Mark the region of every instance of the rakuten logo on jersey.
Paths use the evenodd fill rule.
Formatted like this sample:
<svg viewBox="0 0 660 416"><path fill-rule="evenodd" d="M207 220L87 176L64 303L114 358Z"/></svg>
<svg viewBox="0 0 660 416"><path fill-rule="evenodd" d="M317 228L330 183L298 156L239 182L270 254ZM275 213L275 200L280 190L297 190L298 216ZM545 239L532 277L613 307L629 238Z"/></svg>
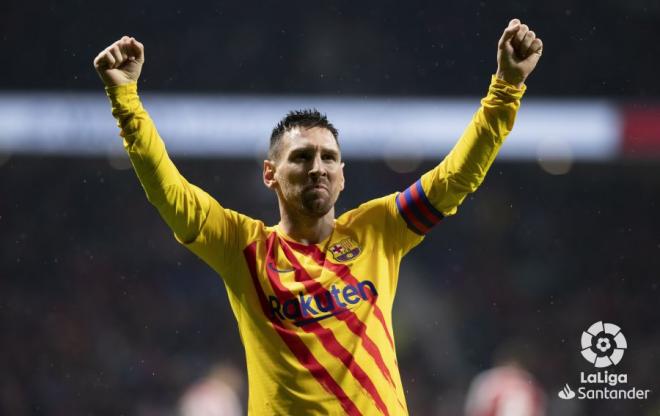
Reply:
<svg viewBox="0 0 660 416"><path fill-rule="evenodd" d="M361 302L377 298L378 294L375 285L370 280L364 280L355 285L347 285L340 288L333 284L330 289L314 295L306 294L299 292L297 296L282 301L274 295L269 296L272 319L276 317L282 320L291 320L295 326L300 326L325 319L348 311Z"/></svg>

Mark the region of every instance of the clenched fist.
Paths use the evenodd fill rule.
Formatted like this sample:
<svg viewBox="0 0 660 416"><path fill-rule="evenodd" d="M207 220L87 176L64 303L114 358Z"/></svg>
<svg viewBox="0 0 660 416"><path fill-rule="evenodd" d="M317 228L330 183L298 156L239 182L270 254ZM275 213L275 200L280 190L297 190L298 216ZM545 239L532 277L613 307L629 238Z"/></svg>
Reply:
<svg viewBox="0 0 660 416"><path fill-rule="evenodd" d="M498 45L497 61L498 63L497 77L504 80L513 85L522 86L526 79L536 66L541 56L543 48L543 43L527 25L523 24L517 19L512 19L500 38Z"/></svg>
<svg viewBox="0 0 660 416"><path fill-rule="evenodd" d="M144 63L144 46L132 37L125 36L115 42L98 54L93 63L96 70L106 87L116 86L137 81Z"/></svg>

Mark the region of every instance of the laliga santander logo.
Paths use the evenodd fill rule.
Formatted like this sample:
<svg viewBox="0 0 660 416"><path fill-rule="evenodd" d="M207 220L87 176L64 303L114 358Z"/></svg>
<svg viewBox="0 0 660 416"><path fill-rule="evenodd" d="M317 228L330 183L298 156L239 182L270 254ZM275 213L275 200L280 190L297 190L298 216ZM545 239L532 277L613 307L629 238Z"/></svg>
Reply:
<svg viewBox="0 0 660 416"><path fill-rule="evenodd" d="M620 362L627 347L627 343L625 338L621 331L619 326L609 323L604 323L599 321L590 326L587 330L582 333L581 342L581 352L583 357L597 368L605 368Z"/></svg>
<svg viewBox="0 0 660 416"><path fill-rule="evenodd" d="M559 398L566 400L575 398L579 400L646 400L652 390L628 385L628 375L624 373L611 373L607 370L599 371L592 373L580 372L580 385L574 392L567 383L558 393ZM583 357L597 368L604 368L616 365L620 362L627 347L627 342L619 326L599 321L590 326L581 336L581 353Z"/></svg>

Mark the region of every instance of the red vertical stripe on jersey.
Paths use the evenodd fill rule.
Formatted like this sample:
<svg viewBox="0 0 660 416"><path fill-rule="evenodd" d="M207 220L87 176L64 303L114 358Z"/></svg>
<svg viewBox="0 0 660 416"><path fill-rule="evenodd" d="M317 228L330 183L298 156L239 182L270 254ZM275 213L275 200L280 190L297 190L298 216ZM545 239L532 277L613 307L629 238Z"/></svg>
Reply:
<svg viewBox="0 0 660 416"><path fill-rule="evenodd" d="M280 320L275 316L271 316L267 300L259 281L256 263L256 242L251 244L244 249L244 254L252 280L265 316L269 318L275 330L299 361L316 379L328 392L336 396L345 412L350 415L361 415L360 411L328 372L314 356L308 348L296 334L295 331L285 328Z"/></svg>
<svg viewBox="0 0 660 416"><path fill-rule="evenodd" d="M367 335L366 331L367 327L365 323L360 320L354 312L337 315L337 318L345 322L348 328L355 334L359 336L365 349L373 359L379 369L385 378L389 381L392 386L396 388L394 381L384 361L381 353L373 340ZM282 244L282 248L289 262L295 267L299 267L302 272L303 282L309 291L314 291L323 290L322 286L317 282L311 278L286 245ZM298 281L298 273L296 277Z"/></svg>
<svg viewBox="0 0 660 416"><path fill-rule="evenodd" d="M332 331L322 326L317 322L310 322L299 327L306 332L312 333L316 336L327 351L341 361L355 378L371 396L375 403L377 408L385 415L389 415L387 408L371 380L364 370L355 362L353 355L340 344ZM312 280L304 269L296 259L287 255L288 248L282 245L280 245L294 268L296 281L302 282L307 292L314 295L322 293L324 289L319 283ZM271 284L279 299L287 299L296 298L295 294L286 288L282 283L277 272L268 268L266 269ZM273 232L268 238L267 259L268 264L276 264L273 255L277 243L281 243ZM347 310L348 315L353 313Z"/></svg>

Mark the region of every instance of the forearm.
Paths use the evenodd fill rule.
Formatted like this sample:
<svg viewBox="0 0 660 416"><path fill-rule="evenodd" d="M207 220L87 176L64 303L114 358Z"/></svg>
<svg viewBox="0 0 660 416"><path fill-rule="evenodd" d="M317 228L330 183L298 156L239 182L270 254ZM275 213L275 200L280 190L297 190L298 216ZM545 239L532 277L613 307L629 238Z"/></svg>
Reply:
<svg viewBox="0 0 660 416"><path fill-rule="evenodd" d="M112 105L112 114L116 118L125 147L137 175L144 189L148 199L159 211L161 215L180 240L185 242L191 240L199 233L209 209L210 199L206 193L188 182L179 172L169 157L164 144L153 122L143 107L138 96L136 82L115 87L105 88Z"/></svg>
<svg viewBox="0 0 660 416"><path fill-rule="evenodd" d="M422 184L429 199L437 209L445 215L453 215L466 196L477 189L483 181L498 152L506 137L512 129L525 87L518 88L493 76L488 94L481 102L481 106L457 143L451 151L437 167L423 175Z"/></svg>

